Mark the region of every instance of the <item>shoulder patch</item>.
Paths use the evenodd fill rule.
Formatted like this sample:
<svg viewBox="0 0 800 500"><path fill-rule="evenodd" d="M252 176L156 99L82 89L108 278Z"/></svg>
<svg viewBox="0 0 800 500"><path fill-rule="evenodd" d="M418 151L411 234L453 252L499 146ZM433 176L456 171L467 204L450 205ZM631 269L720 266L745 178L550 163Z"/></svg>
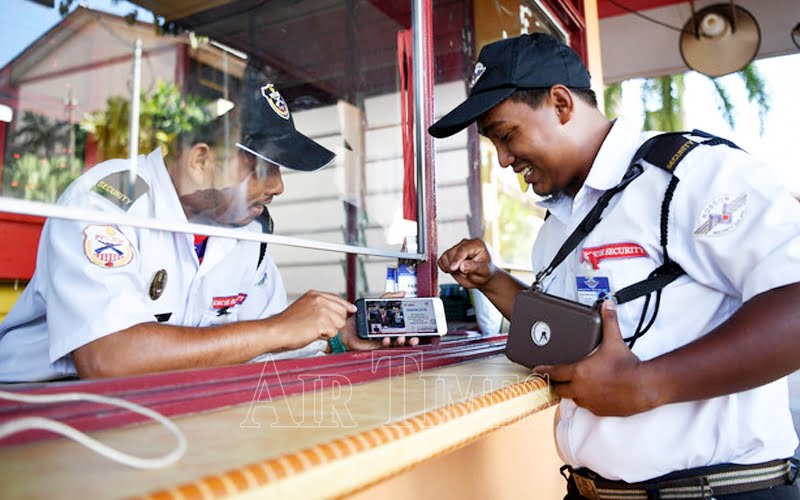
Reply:
<svg viewBox="0 0 800 500"><path fill-rule="evenodd" d="M116 268L125 266L133 260L133 248L130 241L116 226L110 225L91 225L84 227L84 251L89 261L98 266L105 268Z"/></svg>
<svg viewBox="0 0 800 500"><path fill-rule="evenodd" d="M101 180L91 188L91 191L102 196L126 212L135 201L149 190L149 186L138 174L131 194L129 191L130 180L128 171L121 171L110 174Z"/></svg>
<svg viewBox="0 0 800 500"><path fill-rule="evenodd" d="M706 205L698 216L696 229L694 231L694 235L707 236L714 236L728 232L736 228L743 219L746 213L747 199L747 193L738 195L724 194L716 197L708 203Z"/></svg>

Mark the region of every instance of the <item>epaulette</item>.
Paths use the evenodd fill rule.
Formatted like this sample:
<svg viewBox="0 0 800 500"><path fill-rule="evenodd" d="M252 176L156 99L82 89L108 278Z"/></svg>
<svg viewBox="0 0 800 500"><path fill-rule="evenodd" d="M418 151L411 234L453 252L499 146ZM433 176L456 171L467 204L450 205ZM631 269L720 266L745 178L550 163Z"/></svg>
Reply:
<svg viewBox="0 0 800 500"><path fill-rule="evenodd" d="M120 171L111 174L102 179L91 188L92 192L96 193L105 198L126 212L135 201L149 190L149 186L142 177L137 175L133 189L129 189L131 180L130 179L129 171Z"/></svg>

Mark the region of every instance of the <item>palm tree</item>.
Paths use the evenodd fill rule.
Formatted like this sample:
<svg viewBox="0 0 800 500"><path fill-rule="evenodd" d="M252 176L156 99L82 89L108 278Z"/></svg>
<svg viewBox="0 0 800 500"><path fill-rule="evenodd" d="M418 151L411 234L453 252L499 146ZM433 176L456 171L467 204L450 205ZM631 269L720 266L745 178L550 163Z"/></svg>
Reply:
<svg viewBox="0 0 800 500"><path fill-rule="evenodd" d="M645 111L645 130L677 131L683 129L682 115L681 111L685 87L684 82L684 73L645 79L642 85L642 99ZM759 109L760 130L763 135L766 115L770 107L768 94L765 87L765 83L757 68L752 63L735 74L740 77L745 87L750 102L755 101ZM732 129L736 125L733 113L733 105L729 97L728 91L718 78L710 78L716 91L723 117ZM604 91L606 116L616 116L622 98L622 83L615 83L606 87Z"/></svg>
<svg viewBox="0 0 800 500"><path fill-rule="evenodd" d="M52 120L46 116L29 111L24 111L22 115L18 126L14 132L11 141L16 152L37 154L46 157L51 157L56 151L56 146L61 145L66 147L69 142L69 123Z"/></svg>

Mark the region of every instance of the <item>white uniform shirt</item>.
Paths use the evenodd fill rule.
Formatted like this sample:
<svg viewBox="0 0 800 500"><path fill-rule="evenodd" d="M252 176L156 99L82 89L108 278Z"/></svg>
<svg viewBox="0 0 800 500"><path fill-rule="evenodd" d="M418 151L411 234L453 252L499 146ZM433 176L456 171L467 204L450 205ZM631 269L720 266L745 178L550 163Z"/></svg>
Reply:
<svg viewBox="0 0 800 500"><path fill-rule="evenodd" d="M76 375L71 352L94 340L137 324L157 321L157 315L169 315L167 324L198 327L237 321L265 318L283 311L287 306L286 294L278 269L267 252L258 266L260 243L212 237L208 239L203 262L199 263L192 235L121 226L97 225L70 220L50 219L44 225L37 256L37 266L33 278L0 327L0 381L33 381ZM129 206L127 212L134 215L186 223L186 217L158 149L148 156L139 156L139 175L149 189ZM111 160L92 168L69 186L59 200L58 204L124 214L124 210L110 198L92 191L98 182L117 172L128 171L128 160ZM149 291L158 270L166 270L167 278L162 295L154 300ZM241 230L262 231L260 223L253 222ZM111 249L98 242L104 239L116 243Z"/></svg>
<svg viewBox="0 0 800 500"><path fill-rule="evenodd" d="M731 316L743 303L761 292L800 281L800 205L772 176L766 167L744 152L723 146L699 146L684 157L675 172L680 179L671 206L669 220L669 254L687 273L663 290L657 319L650 330L636 342L633 351L643 362L671 351L704 335ZM567 399L562 400L555 430L558 449L566 464L590 468L606 478L634 482L685 469L729 462L747 464L792 456L798 443L789 409L787 384L784 378L758 388L713 399L667 405L626 418L598 417ZM601 222L544 283L546 292L578 301L576 278L581 277L609 277L612 292L641 280L663 262L659 227L661 204L670 176L665 171L649 165L643 174L612 200ZM561 245L605 190L618 185L636 150L651 134L618 119L601 147L584 185L576 195L542 203L551 213L538 236L533 249L533 269L538 271L548 265ZM618 317L623 337L632 336L637 326L645 298L640 298L618 307ZM742 369L747 370L747 354L742 352Z"/></svg>

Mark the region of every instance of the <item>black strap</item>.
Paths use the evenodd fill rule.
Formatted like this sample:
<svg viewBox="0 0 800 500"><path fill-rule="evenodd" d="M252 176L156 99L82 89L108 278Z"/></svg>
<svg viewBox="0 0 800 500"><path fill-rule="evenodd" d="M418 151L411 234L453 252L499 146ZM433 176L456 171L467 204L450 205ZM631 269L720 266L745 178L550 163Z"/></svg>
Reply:
<svg viewBox="0 0 800 500"><path fill-rule="evenodd" d="M536 275L534 287L538 285L541 281L555 270L563 261L597 225L602 219L602 214L612 198L618 193L623 190L636 178L643 172L643 168L639 165L631 165L623 177L622 181L616 186L603 193L594 206L565 241L559 249L550 264Z"/></svg>
<svg viewBox="0 0 800 500"><path fill-rule="evenodd" d="M273 234L274 228L274 222L270 215L266 206L265 205L262 214L256 219L261 223L262 227L262 231L267 234ZM256 268L257 270L260 266L266 253L267 246L267 242L261 242L259 250L259 255L257 264Z"/></svg>
<svg viewBox="0 0 800 500"><path fill-rule="evenodd" d="M670 206L677 185L680 179L673 174L679 163L688 153L701 144L710 146L723 145L739 149L734 143L695 129L689 135L706 138L706 141L698 142L687 138L687 132L675 132L660 134L649 139L638 148L622 180L618 185L604 193L595 205L562 245L549 265L537 274L533 287L539 286L542 280L554 271L563 261L597 225L602 219L602 214L612 198L626 187L644 171L642 160L664 170L670 174L671 178L662 201L660 221L660 244L662 248L663 264L654 270L647 278L622 289L614 295L617 303L622 304L642 297L646 298L641 317L634 335L625 339L631 348L637 340L648 331L655 321L660 304L661 290L685 273L681 266L670 259L668 249L668 227ZM654 311L648 323L644 325L651 300L651 296L655 291Z"/></svg>

